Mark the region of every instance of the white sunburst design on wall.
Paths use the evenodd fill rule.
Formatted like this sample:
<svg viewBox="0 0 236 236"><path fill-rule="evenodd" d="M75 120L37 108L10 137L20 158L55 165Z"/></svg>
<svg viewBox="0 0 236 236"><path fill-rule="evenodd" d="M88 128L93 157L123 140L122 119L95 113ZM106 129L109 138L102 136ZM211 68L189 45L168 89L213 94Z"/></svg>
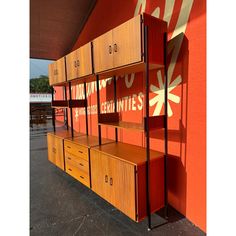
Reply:
<svg viewBox="0 0 236 236"><path fill-rule="evenodd" d="M162 107L164 106L164 94L165 90L164 89L164 85L161 72L160 69L157 73L157 77L159 84L159 88L151 84L150 88L152 92L156 94L149 102L149 104L151 107L155 105L156 103L156 106L153 115L154 116L160 115ZM170 79L168 79L168 115L170 118L173 114L169 101L169 100L177 104L178 103L180 103L180 97L170 92L179 85L182 81L181 75L178 75L170 84Z"/></svg>

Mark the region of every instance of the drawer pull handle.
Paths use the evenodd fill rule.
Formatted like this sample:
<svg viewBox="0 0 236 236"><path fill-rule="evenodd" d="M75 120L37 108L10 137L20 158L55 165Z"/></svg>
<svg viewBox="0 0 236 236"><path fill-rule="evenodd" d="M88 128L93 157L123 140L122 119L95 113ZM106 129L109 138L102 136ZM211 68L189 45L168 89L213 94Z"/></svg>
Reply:
<svg viewBox="0 0 236 236"><path fill-rule="evenodd" d="M108 181L108 177L109 176L105 175L105 180L106 184Z"/></svg>
<svg viewBox="0 0 236 236"><path fill-rule="evenodd" d="M82 163L79 163L79 165L84 166Z"/></svg>
<svg viewBox="0 0 236 236"><path fill-rule="evenodd" d="M81 175L80 178L84 179L83 175L82 177Z"/></svg>
<svg viewBox="0 0 236 236"><path fill-rule="evenodd" d="M69 171L72 171L72 169L68 168Z"/></svg>
<svg viewBox="0 0 236 236"><path fill-rule="evenodd" d="M113 180L114 179L110 178L110 183L111 187L113 184Z"/></svg>
<svg viewBox="0 0 236 236"><path fill-rule="evenodd" d="M74 67L77 67L77 64L75 60L74 63Z"/></svg>
<svg viewBox="0 0 236 236"><path fill-rule="evenodd" d="M72 160L70 159L72 158L68 157L69 160Z"/></svg>
<svg viewBox="0 0 236 236"><path fill-rule="evenodd" d="M78 151L79 153L83 153L83 151Z"/></svg>
<svg viewBox="0 0 236 236"><path fill-rule="evenodd" d="M69 146L67 146L67 148L72 148Z"/></svg>
<svg viewBox="0 0 236 236"><path fill-rule="evenodd" d="M109 54L112 54L112 47L113 46L109 45Z"/></svg>
<svg viewBox="0 0 236 236"><path fill-rule="evenodd" d="M56 148L53 147L52 150L53 153L56 153Z"/></svg>
<svg viewBox="0 0 236 236"><path fill-rule="evenodd" d="M114 52L117 52L117 44L114 44Z"/></svg>

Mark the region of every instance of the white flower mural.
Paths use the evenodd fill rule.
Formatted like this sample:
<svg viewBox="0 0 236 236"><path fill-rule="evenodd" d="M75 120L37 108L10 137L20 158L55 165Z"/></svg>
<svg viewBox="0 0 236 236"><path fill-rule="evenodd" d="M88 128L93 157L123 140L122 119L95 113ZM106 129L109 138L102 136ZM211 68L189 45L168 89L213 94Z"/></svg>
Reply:
<svg viewBox="0 0 236 236"><path fill-rule="evenodd" d="M153 115L154 116L160 115L162 107L164 106L164 85L161 72L160 69L157 73L157 77L159 85L159 87L154 86L156 85L151 84L150 88L152 92L156 94L149 102L149 105L152 106L156 105ZM170 80L168 80L168 105L167 103L168 109L168 115L170 118L173 114L169 101L169 100L175 103L179 103L180 101L180 97L170 92L175 88L182 82L182 78L181 75L178 75L170 84Z"/></svg>

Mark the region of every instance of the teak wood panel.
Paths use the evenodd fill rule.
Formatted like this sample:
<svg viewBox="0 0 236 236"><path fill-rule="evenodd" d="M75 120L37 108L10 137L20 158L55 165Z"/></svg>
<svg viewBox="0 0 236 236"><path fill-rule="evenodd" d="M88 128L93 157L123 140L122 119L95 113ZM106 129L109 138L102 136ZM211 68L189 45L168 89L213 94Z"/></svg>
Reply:
<svg viewBox="0 0 236 236"><path fill-rule="evenodd" d="M134 165L129 164L125 162L112 158L109 156L93 150L91 148L91 154L90 158L91 162L91 168L92 190L94 191L132 219L136 221L135 189L135 169Z"/></svg>
<svg viewBox="0 0 236 236"><path fill-rule="evenodd" d="M141 17L142 16L138 15L119 26L113 29L112 33L113 41L113 65L114 67L118 67L133 63L140 62L142 57L141 58L142 53L141 46Z"/></svg>
<svg viewBox="0 0 236 236"><path fill-rule="evenodd" d="M78 67L78 77L81 77L86 76L92 74L92 62L91 47L91 43L88 43L78 49Z"/></svg>
<svg viewBox="0 0 236 236"><path fill-rule="evenodd" d="M89 174L82 171L80 170L82 169L76 168L78 167L74 165L74 163L67 159L66 158L66 163L65 161L66 167L66 173L67 173L82 183L88 187L90 187L90 183Z"/></svg>
<svg viewBox="0 0 236 236"><path fill-rule="evenodd" d="M87 161L88 161L88 148L72 142L65 140L64 142L65 154L66 152L69 156L71 153L71 155L76 156L82 158Z"/></svg>
<svg viewBox="0 0 236 236"><path fill-rule="evenodd" d="M112 67L113 69L113 56L112 31L108 31L108 32L100 36L94 40L93 41L94 68L95 72L98 72L111 69Z"/></svg>
<svg viewBox="0 0 236 236"><path fill-rule="evenodd" d="M58 60L57 60L56 64L57 68L57 72L56 83L61 83L66 82L65 66L65 59L64 57L62 58Z"/></svg>
<svg viewBox="0 0 236 236"><path fill-rule="evenodd" d="M64 170L64 154L63 143L63 139L62 139L50 134L47 135L48 151L48 160L50 161L63 170Z"/></svg>
<svg viewBox="0 0 236 236"><path fill-rule="evenodd" d="M77 62L78 58L78 50L76 50L72 52L66 56L66 62L67 76L67 80L72 80L77 78L78 76Z"/></svg>

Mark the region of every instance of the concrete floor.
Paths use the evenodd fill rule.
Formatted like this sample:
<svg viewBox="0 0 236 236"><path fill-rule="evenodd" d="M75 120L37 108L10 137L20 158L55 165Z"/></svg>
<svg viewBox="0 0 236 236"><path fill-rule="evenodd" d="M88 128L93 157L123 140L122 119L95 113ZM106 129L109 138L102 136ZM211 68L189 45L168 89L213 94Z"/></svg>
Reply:
<svg viewBox="0 0 236 236"><path fill-rule="evenodd" d="M169 223L166 224L149 232L147 230L147 221L145 220L140 223L135 223L122 213L83 185L56 167L47 160L47 151L46 132L53 130L50 125L35 125L30 131L30 235L51 236L57 235L62 236L72 236L77 235L94 236L105 236L122 235L126 236L131 235L146 235L169 236L200 236L207 235L189 221L173 209L170 209L169 216ZM162 223L165 221L156 214L152 214L153 225Z"/></svg>

